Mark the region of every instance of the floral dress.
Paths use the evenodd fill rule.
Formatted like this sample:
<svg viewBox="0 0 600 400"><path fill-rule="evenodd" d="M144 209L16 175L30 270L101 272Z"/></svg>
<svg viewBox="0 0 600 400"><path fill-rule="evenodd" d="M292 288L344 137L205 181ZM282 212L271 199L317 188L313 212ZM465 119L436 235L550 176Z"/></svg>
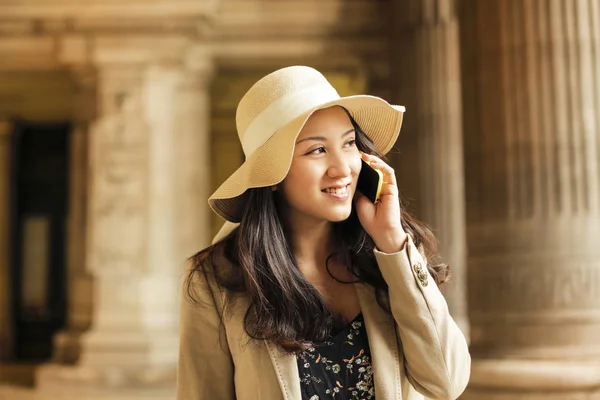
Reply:
<svg viewBox="0 0 600 400"><path fill-rule="evenodd" d="M314 346L306 350L297 357L303 400L315 400L330 399L347 400L361 399L371 400L375 399L371 356L363 316L360 314L344 328L325 342Z"/></svg>

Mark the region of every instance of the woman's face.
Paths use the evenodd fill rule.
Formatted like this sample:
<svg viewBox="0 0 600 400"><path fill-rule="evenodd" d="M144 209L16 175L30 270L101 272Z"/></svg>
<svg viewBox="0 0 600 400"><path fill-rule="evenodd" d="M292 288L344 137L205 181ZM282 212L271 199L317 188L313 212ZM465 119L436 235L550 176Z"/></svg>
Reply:
<svg viewBox="0 0 600 400"><path fill-rule="evenodd" d="M352 209L352 200L355 192L357 180L361 167L361 158L355 142L356 134L348 116L342 108L337 106L317 111L310 117L297 138L289 173L279 187L287 202L287 217L292 222L326 221L335 222L343 221L349 217Z"/></svg>

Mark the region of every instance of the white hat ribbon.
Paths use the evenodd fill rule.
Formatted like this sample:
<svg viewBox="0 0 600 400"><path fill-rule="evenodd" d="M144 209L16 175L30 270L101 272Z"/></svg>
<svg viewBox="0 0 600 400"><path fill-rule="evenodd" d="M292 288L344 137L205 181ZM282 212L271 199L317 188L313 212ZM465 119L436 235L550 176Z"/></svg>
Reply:
<svg viewBox="0 0 600 400"><path fill-rule="evenodd" d="M340 99L339 93L328 83L315 85L298 92L293 92L291 95L277 99L258 114L248 126L245 132L240 137L240 139L244 153L247 158L257 149L261 146L278 130L303 113L328 102Z"/></svg>

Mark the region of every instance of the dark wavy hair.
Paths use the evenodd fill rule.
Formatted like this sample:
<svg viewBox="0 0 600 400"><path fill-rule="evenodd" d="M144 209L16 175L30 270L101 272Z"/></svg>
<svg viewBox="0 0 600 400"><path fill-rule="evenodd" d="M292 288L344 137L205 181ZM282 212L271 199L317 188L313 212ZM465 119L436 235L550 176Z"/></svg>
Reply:
<svg viewBox="0 0 600 400"><path fill-rule="evenodd" d="M212 279L228 293L221 319L226 314L232 303L232 294L238 293L248 297L251 305L244 316L244 328L249 337L255 339L268 339L289 352L298 352L316 343L326 341L337 321L337 317L328 307L321 293L308 282L298 267L291 249L290 240L278 211L279 194L268 188L252 188L246 192L247 202L239 227L217 243L201 251L190 258L191 268L185 282L189 299L198 306L198 300L193 291L193 279L196 274L207 282ZM354 209L349 218L341 222L334 223L333 232L334 251L327 260L335 257L353 273L357 280L348 283L364 282L375 288L379 305L389 313L388 286L380 271L373 252L374 242L361 225ZM437 250L437 241L428 227L411 216L402 208L401 217L402 225L426 259L428 269L439 287L449 279L449 267L442 262ZM356 130L356 141L358 149L366 153L382 157L371 140L360 128L354 120L350 118ZM224 256L232 267L227 269L215 260ZM217 297L216 293L212 293L213 299Z"/></svg>

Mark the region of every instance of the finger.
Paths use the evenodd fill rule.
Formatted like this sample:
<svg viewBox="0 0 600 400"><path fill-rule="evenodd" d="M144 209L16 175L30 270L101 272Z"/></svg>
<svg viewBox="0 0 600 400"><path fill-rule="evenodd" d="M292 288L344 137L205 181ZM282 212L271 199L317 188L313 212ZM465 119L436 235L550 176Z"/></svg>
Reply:
<svg viewBox="0 0 600 400"><path fill-rule="evenodd" d="M369 163L372 167L380 170L384 175L384 184L387 184L397 186L397 182L394 169L378 157L364 153L361 153L363 159Z"/></svg>

